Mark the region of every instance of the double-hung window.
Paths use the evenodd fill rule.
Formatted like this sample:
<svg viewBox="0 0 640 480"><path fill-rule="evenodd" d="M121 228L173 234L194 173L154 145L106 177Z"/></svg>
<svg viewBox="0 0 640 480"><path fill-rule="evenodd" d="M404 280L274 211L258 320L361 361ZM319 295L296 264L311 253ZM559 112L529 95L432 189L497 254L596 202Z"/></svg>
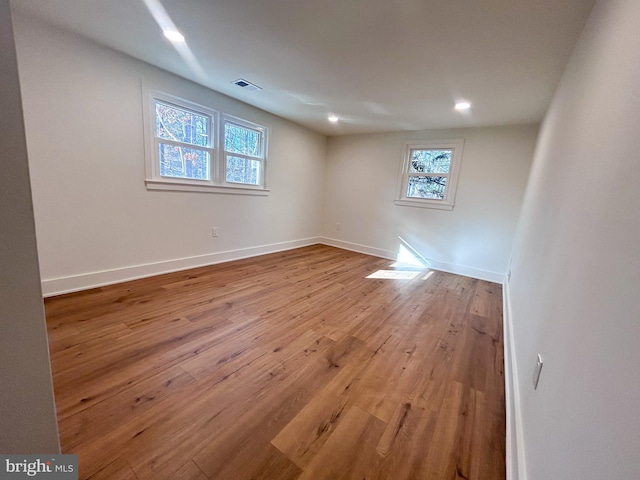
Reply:
<svg viewBox="0 0 640 480"><path fill-rule="evenodd" d="M234 117L223 115L224 131L224 158L225 182L231 184L239 184L261 187L264 182L265 160L265 128L259 125Z"/></svg>
<svg viewBox="0 0 640 480"><path fill-rule="evenodd" d="M457 182L462 154L463 140L455 140L412 142L405 145L398 181L398 188L396 198L396 204L400 205L452 210L454 205Z"/></svg>
<svg viewBox="0 0 640 480"><path fill-rule="evenodd" d="M214 153L212 142L212 133L214 126L214 112L207 112L200 108L197 111L184 106L179 106L162 99L154 99L155 122L154 135L154 148L158 156L157 174L163 178L211 181L211 163Z"/></svg>
<svg viewBox="0 0 640 480"><path fill-rule="evenodd" d="M145 97L146 183L148 189L159 190L172 190L261 195L266 195L266 151L267 131L266 127L229 115L221 114L210 108L161 92L147 91Z"/></svg>

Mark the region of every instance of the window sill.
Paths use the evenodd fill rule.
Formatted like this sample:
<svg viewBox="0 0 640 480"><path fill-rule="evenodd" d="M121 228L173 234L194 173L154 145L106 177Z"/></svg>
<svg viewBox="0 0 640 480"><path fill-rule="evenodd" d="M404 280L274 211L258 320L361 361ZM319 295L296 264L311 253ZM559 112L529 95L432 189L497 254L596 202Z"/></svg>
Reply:
<svg viewBox="0 0 640 480"><path fill-rule="evenodd" d="M453 204L443 203L438 203L422 200L404 200L395 200L394 204L401 206L405 206L414 207L435 209L442 210L446 210L450 211L453 210L454 206Z"/></svg>
<svg viewBox="0 0 640 480"><path fill-rule="evenodd" d="M229 186L216 185L194 184L183 183L161 180L151 180L147 179L145 182L147 190L164 191L196 192L203 193L228 194L240 195L267 196L270 190L257 187Z"/></svg>

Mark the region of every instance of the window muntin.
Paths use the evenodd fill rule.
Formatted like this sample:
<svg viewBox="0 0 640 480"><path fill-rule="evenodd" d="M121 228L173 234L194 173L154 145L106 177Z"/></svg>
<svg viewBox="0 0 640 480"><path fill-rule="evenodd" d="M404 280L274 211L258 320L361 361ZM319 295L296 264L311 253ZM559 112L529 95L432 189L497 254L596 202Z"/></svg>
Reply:
<svg viewBox="0 0 640 480"><path fill-rule="evenodd" d="M453 208L463 144L463 140L448 140L446 141L428 141L417 143L407 143L405 147L398 182L398 190L396 198L396 204L402 205L444 209L449 210Z"/></svg>

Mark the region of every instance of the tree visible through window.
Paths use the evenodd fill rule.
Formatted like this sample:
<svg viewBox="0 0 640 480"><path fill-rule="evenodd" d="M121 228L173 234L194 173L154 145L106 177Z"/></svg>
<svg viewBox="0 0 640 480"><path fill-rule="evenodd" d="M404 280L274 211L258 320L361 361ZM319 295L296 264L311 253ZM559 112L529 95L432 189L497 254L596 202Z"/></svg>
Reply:
<svg viewBox="0 0 640 480"><path fill-rule="evenodd" d="M208 107L185 100L163 92L147 90L144 98L146 184L148 189L190 191L258 195L266 195L266 156L268 131L266 127L240 118L218 112Z"/></svg>
<svg viewBox="0 0 640 480"><path fill-rule="evenodd" d="M228 117L224 119L224 145L225 167L225 182L253 185L260 185L262 181L264 154L264 128L251 123Z"/></svg>
<svg viewBox="0 0 640 480"><path fill-rule="evenodd" d="M164 177L185 178L201 180L208 180L210 176L210 154L209 150L210 144L211 120L209 116L195 113L160 101L155 101L155 135L158 140L160 176Z"/></svg>
<svg viewBox="0 0 640 480"><path fill-rule="evenodd" d="M452 140L448 141L429 141L417 143L410 143L406 145L399 180L398 194L395 202L400 205L417 206L445 209L452 209L454 200L458 173L463 144L463 140Z"/></svg>
<svg viewBox="0 0 640 480"><path fill-rule="evenodd" d="M435 150L411 149L411 159L409 173L407 192L407 197L414 198L422 198L442 200L444 197L447 180L449 178L438 174L449 174L453 150Z"/></svg>

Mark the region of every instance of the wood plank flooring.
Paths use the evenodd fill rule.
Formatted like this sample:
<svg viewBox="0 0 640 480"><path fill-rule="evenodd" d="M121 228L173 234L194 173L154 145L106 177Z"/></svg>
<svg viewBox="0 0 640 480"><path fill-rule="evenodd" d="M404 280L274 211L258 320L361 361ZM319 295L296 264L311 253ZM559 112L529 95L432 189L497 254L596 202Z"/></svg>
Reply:
<svg viewBox="0 0 640 480"><path fill-rule="evenodd" d="M313 479L469 479L505 479L505 424L501 286L441 272L393 267L391 261L319 245L284 252L175 273L48 299L45 303L62 448L64 453L78 453L81 479L139 480L152 479Z"/></svg>

